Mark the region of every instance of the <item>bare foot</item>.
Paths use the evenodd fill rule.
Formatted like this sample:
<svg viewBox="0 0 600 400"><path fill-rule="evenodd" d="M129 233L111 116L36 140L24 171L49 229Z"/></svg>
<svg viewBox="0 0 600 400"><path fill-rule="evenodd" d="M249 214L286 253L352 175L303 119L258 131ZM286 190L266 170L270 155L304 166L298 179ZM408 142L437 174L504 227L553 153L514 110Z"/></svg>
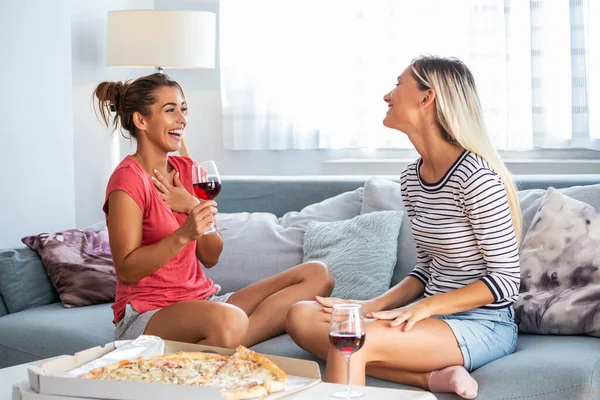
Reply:
<svg viewBox="0 0 600 400"><path fill-rule="evenodd" d="M465 399L473 399L477 397L478 385L475 380L463 366L451 366L430 373L428 380L428 384L430 392L453 392Z"/></svg>

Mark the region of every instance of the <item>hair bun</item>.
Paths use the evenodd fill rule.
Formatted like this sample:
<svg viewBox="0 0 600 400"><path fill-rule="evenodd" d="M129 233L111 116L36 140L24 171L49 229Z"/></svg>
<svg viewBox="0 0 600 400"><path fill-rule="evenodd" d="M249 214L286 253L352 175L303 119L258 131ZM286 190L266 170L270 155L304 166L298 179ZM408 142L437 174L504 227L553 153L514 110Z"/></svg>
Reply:
<svg viewBox="0 0 600 400"><path fill-rule="evenodd" d="M95 91L95 95L100 102L104 102L110 104L110 110L114 112L120 110L121 101L125 93L127 86L123 82L119 81L117 82L103 82L98 85Z"/></svg>

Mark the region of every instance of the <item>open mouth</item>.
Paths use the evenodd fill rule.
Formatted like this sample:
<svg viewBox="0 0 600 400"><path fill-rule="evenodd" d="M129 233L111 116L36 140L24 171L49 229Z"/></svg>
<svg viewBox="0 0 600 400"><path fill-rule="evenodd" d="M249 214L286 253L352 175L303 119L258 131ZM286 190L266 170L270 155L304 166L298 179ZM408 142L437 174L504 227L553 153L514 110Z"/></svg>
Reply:
<svg viewBox="0 0 600 400"><path fill-rule="evenodd" d="M174 137L178 139L183 135L183 130L175 130L167 132Z"/></svg>

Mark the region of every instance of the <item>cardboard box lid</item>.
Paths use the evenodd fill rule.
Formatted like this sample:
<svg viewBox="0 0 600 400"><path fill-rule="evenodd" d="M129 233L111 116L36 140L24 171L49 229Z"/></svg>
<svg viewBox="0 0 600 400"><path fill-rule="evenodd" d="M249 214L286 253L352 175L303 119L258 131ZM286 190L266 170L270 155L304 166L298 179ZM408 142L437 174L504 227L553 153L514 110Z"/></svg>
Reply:
<svg viewBox="0 0 600 400"><path fill-rule="evenodd" d="M218 388L134 382L102 380L86 380L56 376L70 371L104 355L115 349L114 343L103 345L79 352L72 356L61 356L47 362L40 367L33 367L28 370L29 382L32 389L41 394L126 400L143 400L171 398L197 400L199 395L205 400L223 400ZM320 382L320 370L317 362L264 354L289 375L307 378L311 381L295 392L315 385ZM226 355L232 355L236 350L215 347L169 341L165 341L165 353L173 353L179 351L203 351ZM291 391L271 394L268 398L278 398L294 393Z"/></svg>

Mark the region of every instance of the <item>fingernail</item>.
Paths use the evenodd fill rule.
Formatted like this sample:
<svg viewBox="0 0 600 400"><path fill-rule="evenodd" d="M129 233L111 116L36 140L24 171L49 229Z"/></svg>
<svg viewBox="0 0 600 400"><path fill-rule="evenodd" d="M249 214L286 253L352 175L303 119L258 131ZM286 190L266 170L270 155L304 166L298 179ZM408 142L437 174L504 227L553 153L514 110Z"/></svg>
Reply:
<svg viewBox="0 0 600 400"><path fill-rule="evenodd" d="M157 169L154 169L153 171L154 173L158 173Z"/></svg>

